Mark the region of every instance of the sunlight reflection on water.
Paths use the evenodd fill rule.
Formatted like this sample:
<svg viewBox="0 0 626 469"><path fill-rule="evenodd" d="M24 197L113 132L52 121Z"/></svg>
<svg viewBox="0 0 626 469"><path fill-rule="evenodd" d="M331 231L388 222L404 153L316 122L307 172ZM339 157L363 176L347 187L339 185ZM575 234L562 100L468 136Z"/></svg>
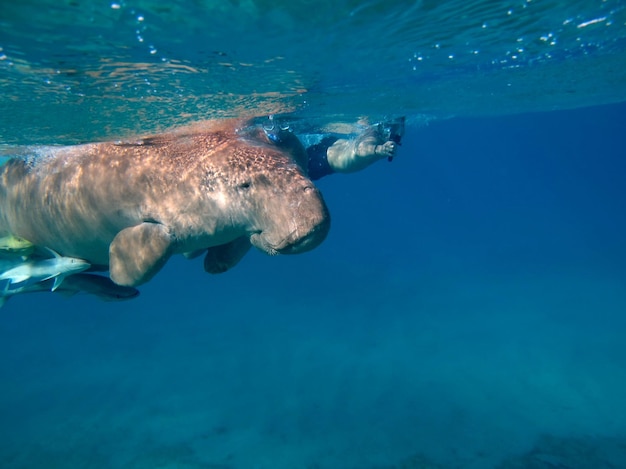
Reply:
<svg viewBox="0 0 626 469"><path fill-rule="evenodd" d="M1 29L0 40L0 126L4 143L69 142L108 138L136 132L152 132L200 119L299 111L304 116L421 115L443 118L455 115L501 114L602 104L626 100L626 67L617 65L626 63L626 9L621 1L454 1L391 2L378 0L366 3L351 1L293 2L278 5L268 0L254 0L241 5L207 0L191 4L180 0L164 4L150 0L79 3L43 1L0 4Z"/></svg>

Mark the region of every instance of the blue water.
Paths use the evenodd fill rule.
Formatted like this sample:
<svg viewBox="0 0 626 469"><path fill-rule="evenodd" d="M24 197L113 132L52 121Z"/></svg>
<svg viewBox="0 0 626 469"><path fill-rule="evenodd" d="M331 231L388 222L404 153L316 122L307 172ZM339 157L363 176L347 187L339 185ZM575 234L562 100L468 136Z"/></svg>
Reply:
<svg viewBox="0 0 626 469"><path fill-rule="evenodd" d="M174 2L167 8L155 2L26 2L0 5L0 88L0 131L5 154L29 145L108 139L185 124L198 119L275 111L292 117L295 129L358 117L407 114L409 125L398 157L355 174L330 176L317 182L332 213L332 229L326 241L311 253L273 258L253 251L234 270L213 277L203 272L201 259L174 258L132 301L105 304L91 297L36 294L13 297L0 311L0 468L51 468L376 469L455 468L481 469L626 468L626 190L624 2L533 2L321 2L315 7L277 2ZM537 32L521 67L501 63L510 45ZM475 47L477 33L495 27L476 60L460 53ZM381 57L394 45L389 69L372 64L366 56ZM314 43L344 45L348 45L302 58ZM425 54L435 32L448 40ZM181 76L171 71L174 65L197 70ZM539 38L551 32L560 40L552 46ZM265 59L282 54L286 70ZM442 46L457 59L434 57ZM243 34L250 25L267 28L250 36ZM515 13L538 9L533 19ZM412 69L419 56L425 72ZM543 47L559 47L547 58ZM217 61L253 65L216 65Z"/></svg>

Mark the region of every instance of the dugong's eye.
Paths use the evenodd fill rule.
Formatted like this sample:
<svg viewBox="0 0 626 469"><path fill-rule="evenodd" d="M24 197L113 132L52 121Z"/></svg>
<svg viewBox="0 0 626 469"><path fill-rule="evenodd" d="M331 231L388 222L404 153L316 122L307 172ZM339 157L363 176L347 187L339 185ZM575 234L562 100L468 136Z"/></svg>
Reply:
<svg viewBox="0 0 626 469"><path fill-rule="evenodd" d="M238 184L237 188L238 187L239 189L243 189L245 190L250 188L251 184L252 183L248 180Z"/></svg>

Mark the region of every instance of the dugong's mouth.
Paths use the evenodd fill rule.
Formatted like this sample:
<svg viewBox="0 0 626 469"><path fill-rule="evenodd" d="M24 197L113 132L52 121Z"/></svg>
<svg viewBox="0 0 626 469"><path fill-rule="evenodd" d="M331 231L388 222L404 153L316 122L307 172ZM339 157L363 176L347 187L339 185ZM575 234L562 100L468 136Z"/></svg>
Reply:
<svg viewBox="0 0 626 469"><path fill-rule="evenodd" d="M270 255L287 254L293 254L302 253L313 249L319 245L325 238L329 230L329 224L326 219L324 223L320 223L303 236L294 231L284 238L277 242L270 242L264 232L255 233L250 236L250 240L251 244L260 250Z"/></svg>
<svg viewBox="0 0 626 469"><path fill-rule="evenodd" d="M253 246L269 255L278 255L279 251L274 247L263 237L262 233L255 233L250 236L250 241Z"/></svg>

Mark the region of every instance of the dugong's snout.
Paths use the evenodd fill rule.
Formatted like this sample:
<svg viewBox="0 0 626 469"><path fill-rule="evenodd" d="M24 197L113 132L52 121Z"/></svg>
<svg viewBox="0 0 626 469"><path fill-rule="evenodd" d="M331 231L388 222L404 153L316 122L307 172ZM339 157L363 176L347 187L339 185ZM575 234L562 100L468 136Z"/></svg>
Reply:
<svg viewBox="0 0 626 469"><path fill-rule="evenodd" d="M278 201L281 205L274 211L273 222L271 226L250 237L251 243L259 249L271 255L280 254L295 254L305 252L313 249L322 243L328 234L330 227L330 216L326 205L319 191L311 182L300 187L291 200Z"/></svg>
<svg viewBox="0 0 626 469"><path fill-rule="evenodd" d="M322 243L327 236L330 226L330 219L327 217L326 219L322 220L314 226L303 236L296 236L286 239L282 246L276 248L277 253L282 254L295 254L305 252L313 249Z"/></svg>

